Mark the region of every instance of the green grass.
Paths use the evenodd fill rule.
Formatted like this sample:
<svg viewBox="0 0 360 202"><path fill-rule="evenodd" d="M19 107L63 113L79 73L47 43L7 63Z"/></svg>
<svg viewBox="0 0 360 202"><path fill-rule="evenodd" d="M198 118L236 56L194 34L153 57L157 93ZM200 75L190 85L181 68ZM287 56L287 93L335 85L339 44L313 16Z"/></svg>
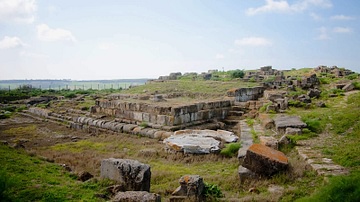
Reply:
<svg viewBox="0 0 360 202"><path fill-rule="evenodd" d="M196 81L186 80L174 80L176 81L156 82L150 83L145 85L139 86L129 89L125 91L126 93L137 94L142 93L145 91L152 93L156 92L160 94L169 93L188 93L191 97L191 94L201 94L206 95L204 94L215 95L226 95L226 93L229 89L236 88L252 86L256 86L256 84L247 82L243 82L236 80L228 82L216 81L202 81L194 80Z"/></svg>
<svg viewBox="0 0 360 202"><path fill-rule="evenodd" d="M303 202L335 202L340 201L347 202L360 201L360 173L354 173L348 176L336 176L330 178L329 183L319 189L316 193L311 196L307 197L298 200L296 201Z"/></svg>
<svg viewBox="0 0 360 202"><path fill-rule="evenodd" d="M0 160L2 164L0 171L0 200L3 201L102 201L102 199L96 197L95 193L101 193L102 189L109 185L111 183L94 181L82 183L74 179L75 177L58 165L44 161L36 157L30 156L23 151L13 149L7 146L0 145Z"/></svg>

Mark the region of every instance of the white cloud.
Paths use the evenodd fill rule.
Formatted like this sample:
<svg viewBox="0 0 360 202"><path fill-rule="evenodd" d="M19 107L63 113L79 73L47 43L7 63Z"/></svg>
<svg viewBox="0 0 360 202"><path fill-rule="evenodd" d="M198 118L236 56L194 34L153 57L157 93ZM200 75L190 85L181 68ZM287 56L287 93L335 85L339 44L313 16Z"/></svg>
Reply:
<svg viewBox="0 0 360 202"><path fill-rule="evenodd" d="M36 58L48 58L48 56L44 54L35 53L24 51L22 51L18 54L21 54L19 55L23 57Z"/></svg>
<svg viewBox="0 0 360 202"><path fill-rule="evenodd" d="M260 7L256 8L249 8L246 12L247 15L255 15L260 13L277 12L285 13L288 12L288 13L295 12L300 12L308 9L311 7L317 7L328 8L333 6L329 0L302 0L290 5L287 0L266 0L266 4Z"/></svg>
<svg viewBox="0 0 360 202"><path fill-rule="evenodd" d="M98 48L101 50L111 50L117 48L117 45L116 45L112 43L103 42L103 43L98 44Z"/></svg>
<svg viewBox="0 0 360 202"><path fill-rule="evenodd" d="M223 59L225 56L222 54L218 54L214 57L217 59Z"/></svg>
<svg viewBox="0 0 360 202"><path fill-rule="evenodd" d="M235 44L237 45L244 46L267 46L272 45L272 42L269 40L265 38L261 37L248 37L244 38L235 40Z"/></svg>
<svg viewBox="0 0 360 202"><path fill-rule="evenodd" d="M17 22L30 23L34 22L35 17L35 13L37 9L36 3L35 0L1 0L0 3L0 22Z"/></svg>
<svg viewBox="0 0 360 202"><path fill-rule="evenodd" d="M320 33L316 39L319 40L329 40L330 38L328 35L328 29L325 27L321 27L317 29Z"/></svg>
<svg viewBox="0 0 360 202"><path fill-rule="evenodd" d="M351 33L352 31L352 29L347 27L335 27L333 30L334 33Z"/></svg>
<svg viewBox="0 0 360 202"><path fill-rule="evenodd" d="M25 43L22 42L20 38L16 37L12 37L6 36L0 41L0 49L7 49L20 47L25 46Z"/></svg>
<svg viewBox="0 0 360 202"><path fill-rule="evenodd" d="M342 15L334 15L336 16L331 16L331 18L329 19L334 20L351 20L356 19L354 17Z"/></svg>
<svg viewBox="0 0 360 202"><path fill-rule="evenodd" d="M321 16L315 13L310 13L310 16L313 20L318 21L322 21L323 19Z"/></svg>
<svg viewBox="0 0 360 202"><path fill-rule="evenodd" d="M43 24L41 24L37 26L37 35L40 40L45 41L67 41L76 42L76 38L74 37L70 31L63 29L57 28L53 29L48 26L49 25Z"/></svg>

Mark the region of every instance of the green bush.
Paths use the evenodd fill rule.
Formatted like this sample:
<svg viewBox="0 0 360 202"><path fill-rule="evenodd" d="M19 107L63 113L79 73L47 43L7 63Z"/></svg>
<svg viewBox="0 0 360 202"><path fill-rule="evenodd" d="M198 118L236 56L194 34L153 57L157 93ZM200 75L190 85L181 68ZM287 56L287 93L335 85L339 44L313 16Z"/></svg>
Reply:
<svg viewBox="0 0 360 202"><path fill-rule="evenodd" d="M231 143L224 146L226 147L222 149L220 153L222 155L228 157L232 157L236 155L241 146L241 143Z"/></svg>
<svg viewBox="0 0 360 202"><path fill-rule="evenodd" d="M350 80L353 80L358 78L359 76L359 74L355 73L348 75L346 78Z"/></svg>
<svg viewBox="0 0 360 202"><path fill-rule="evenodd" d="M203 195L208 199L206 200L212 201L216 201L217 198L220 198L224 196L220 189L217 185L208 183L205 182L204 185L205 185L203 191Z"/></svg>
<svg viewBox="0 0 360 202"><path fill-rule="evenodd" d="M76 97L76 93L72 92L69 92L65 94L64 97L67 98L71 98L69 99L74 98Z"/></svg>
<svg viewBox="0 0 360 202"><path fill-rule="evenodd" d="M351 84L353 84L356 90L360 90L360 82L354 82Z"/></svg>
<svg viewBox="0 0 360 202"><path fill-rule="evenodd" d="M245 74L244 71L245 70L241 70L237 69L237 70L230 71L232 72L230 73L232 78L243 78Z"/></svg>
<svg viewBox="0 0 360 202"><path fill-rule="evenodd" d="M297 201L311 202L312 201L317 202L340 201L349 202L356 201L360 201L360 173L354 173L348 176L339 176L331 177L328 184L320 189L313 195L312 196L303 198Z"/></svg>
<svg viewBox="0 0 360 202"><path fill-rule="evenodd" d="M324 130L323 129L320 121L319 118L303 118L303 120L307 125L307 127L311 132L320 133Z"/></svg>

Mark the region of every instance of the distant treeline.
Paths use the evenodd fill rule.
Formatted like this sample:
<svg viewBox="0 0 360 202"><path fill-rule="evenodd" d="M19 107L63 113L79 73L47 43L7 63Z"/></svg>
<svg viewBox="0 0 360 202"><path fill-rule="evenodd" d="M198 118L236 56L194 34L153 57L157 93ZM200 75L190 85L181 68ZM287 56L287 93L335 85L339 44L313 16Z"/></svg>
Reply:
<svg viewBox="0 0 360 202"><path fill-rule="evenodd" d="M0 89L10 89L12 90L18 88L25 85L33 88L46 89L68 89L72 90L79 89L109 89L113 88L116 89L123 88L121 89L127 88L130 86L142 85L146 83L149 79L129 79L107 80L65 80L67 79L59 80L50 80L0 80Z"/></svg>

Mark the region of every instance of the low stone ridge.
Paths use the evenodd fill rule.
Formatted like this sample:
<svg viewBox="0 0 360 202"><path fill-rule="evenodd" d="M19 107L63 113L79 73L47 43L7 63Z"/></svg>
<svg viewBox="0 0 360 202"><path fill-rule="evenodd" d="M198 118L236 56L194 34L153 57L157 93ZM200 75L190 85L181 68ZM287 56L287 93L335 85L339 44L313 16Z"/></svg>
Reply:
<svg viewBox="0 0 360 202"><path fill-rule="evenodd" d="M277 130L280 134L284 134L287 127L288 128L304 128L308 125L302 121L301 121L300 117L296 116L292 116L282 115L275 118L275 126Z"/></svg>
<svg viewBox="0 0 360 202"><path fill-rule="evenodd" d="M101 178L108 178L112 180L116 181L122 185L126 191L150 191L150 183L151 173L149 165L140 163L139 161L127 159L118 159L110 158L108 159L103 159L101 163Z"/></svg>
<svg viewBox="0 0 360 202"><path fill-rule="evenodd" d="M194 201L201 201L202 197L202 193L204 189L204 187L203 178L198 175L183 175L179 180L180 186L171 194L174 196L183 196L187 198L192 198L196 200ZM169 199L172 201L175 201L173 200Z"/></svg>
<svg viewBox="0 0 360 202"><path fill-rule="evenodd" d="M112 202L161 202L161 196L157 194L151 193L144 191L127 191L125 192L118 192L112 200Z"/></svg>
<svg viewBox="0 0 360 202"><path fill-rule="evenodd" d="M288 158L281 152L266 146L259 144L254 144L249 147L249 148L247 152L243 164L242 162L242 166L256 173L269 176L274 174L277 172L287 169L288 165Z"/></svg>
<svg viewBox="0 0 360 202"><path fill-rule="evenodd" d="M229 143L230 142L236 142L239 138L231 132L220 130L216 131L212 130L182 130L176 131L173 135L167 138L163 141L168 149L179 152L189 153L196 154L203 154L216 153L220 151L221 141Z"/></svg>

